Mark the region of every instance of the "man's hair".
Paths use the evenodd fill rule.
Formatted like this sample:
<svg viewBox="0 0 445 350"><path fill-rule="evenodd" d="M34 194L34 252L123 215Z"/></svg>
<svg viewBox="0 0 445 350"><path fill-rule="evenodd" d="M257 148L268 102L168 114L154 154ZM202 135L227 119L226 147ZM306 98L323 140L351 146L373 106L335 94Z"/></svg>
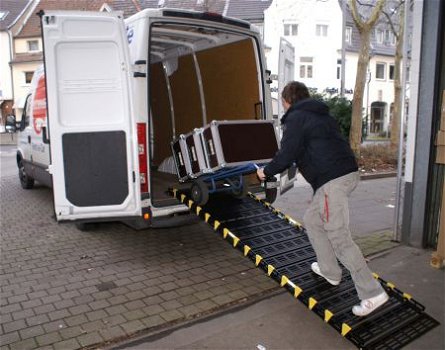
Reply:
<svg viewBox="0 0 445 350"><path fill-rule="evenodd" d="M288 103L292 105L293 104L297 102L310 97L309 92L307 88L303 83L296 81L292 81L285 86L281 94L283 99Z"/></svg>

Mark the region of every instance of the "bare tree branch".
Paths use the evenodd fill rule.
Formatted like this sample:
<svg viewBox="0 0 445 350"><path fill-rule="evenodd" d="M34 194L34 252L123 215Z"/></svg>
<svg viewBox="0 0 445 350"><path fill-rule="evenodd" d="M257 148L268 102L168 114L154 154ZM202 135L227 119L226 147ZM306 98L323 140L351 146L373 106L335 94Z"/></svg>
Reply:
<svg viewBox="0 0 445 350"><path fill-rule="evenodd" d="M362 32L365 28L368 29L372 28L378 19L380 14L385 4L386 0L378 0L371 13L367 21L365 21L361 18L357 9L357 3L361 4L359 5L371 6L367 4L363 4L357 0L349 0L349 4L351 9L351 13L354 21L359 32Z"/></svg>
<svg viewBox="0 0 445 350"><path fill-rule="evenodd" d="M376 5L373 10L368 21L367 20L366 25L368 28L372 28L378 19L383 8L385 4L386 0L378 0Z"/></svg>
<svg viewBox="0 0 445 350"><path fill-rule="evenodd" d="M359 32L360 32L363 30L364 24L358 13L357 6L357 2L354 0L349 0L349 3L351 10L352 17Z"/></svg>
<svg viewBox="0 0 445 350"><path fill-rule="evenodd" d="M393 9L392 14L388 14L388 12L384 10L382 10L383 15L387 18L387 24L389 24L393 33L397 39L398 37L398 30L396 30L392 17L392 15L398 12L400 8L404 5L405 1L406 0L401 0L397 3L399 4Z"/></svg>

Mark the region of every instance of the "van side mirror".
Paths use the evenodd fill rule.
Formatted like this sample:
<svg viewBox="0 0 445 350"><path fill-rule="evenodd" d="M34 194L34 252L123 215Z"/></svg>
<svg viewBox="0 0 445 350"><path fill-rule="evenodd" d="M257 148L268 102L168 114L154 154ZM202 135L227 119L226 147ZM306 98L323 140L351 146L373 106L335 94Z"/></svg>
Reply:
<svg viewBox="0 0 445 350"><path fill-rule="evenodd" d="M16 120L14 115L9 115L6 117L5 130L9 133L15 133L17 129L17 125Z"/></svg>

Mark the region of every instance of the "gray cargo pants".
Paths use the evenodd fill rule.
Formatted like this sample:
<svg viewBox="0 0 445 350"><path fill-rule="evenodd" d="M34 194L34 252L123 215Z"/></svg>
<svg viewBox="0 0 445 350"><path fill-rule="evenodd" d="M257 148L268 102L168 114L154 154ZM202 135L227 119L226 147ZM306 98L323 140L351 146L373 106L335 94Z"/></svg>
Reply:
<svg viewBox="0 0 445 350"><path fill-rule="evenodd" d="M320 270L325 277L334 280L341 280L342 272L336 258L349 270L359 297L361 300L374 297L383 292L383 288L373 277L360 250L352 239L349 227L349 213L348 198L359 182L359 172L354 172L330 181L317 189L310 205L304 216L304 221L310 241L315 251Z"/></svg>

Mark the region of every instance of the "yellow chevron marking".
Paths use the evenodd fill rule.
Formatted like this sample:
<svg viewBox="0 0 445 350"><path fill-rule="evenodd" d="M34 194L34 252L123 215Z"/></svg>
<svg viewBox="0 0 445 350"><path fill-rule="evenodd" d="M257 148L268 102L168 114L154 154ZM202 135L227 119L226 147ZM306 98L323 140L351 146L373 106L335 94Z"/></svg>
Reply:
<svg viewBox="0 0 445 350"><path fill-rule="evenodd" d="M373 277L376 279L380 278L378 277L380 276L376 273L372 273Z"/></svg>
<svg viewBox="0 0 445 350"><path fill-rule="evenodd" d="M245 245L244 248L244 256L247 256L249 252L251 249L249 246Z"/></svg>
<svg viewBox="0 0 445 350"><path fill-rule="evenodd" d="M205 213L205 222L208 223L208 221L211 215L207 213Z"/></svg>
<svg viewBox="0 0 445 350"><path fill-rule="evenodd" d="M194 201L190 200L188 202L188 207L191 208L193 204L193 202Z"/></svg>
<svg viewBox="0 0 445 350"><path fill-rule="evenodd" d="M216 220L214 222L214 230L216 231L220 225L220 222Z"/></svg>
<svg viewBox="0 0 445 350"><path fill-rule="evenodd" d="M297 298L299 298L297 297L301 294L302 290L300 287L296 286L294 290L294 297Z"/></svg>
<svg viewBox="0 0 445 350"><path fill-rule="evenodd" d="M264 204L266 207L270 207L271 204L268 202L264 202Z"/></svg>
<svg viewBox="0 0 445 350"><path fill-rule="evenodd" d="M407 293L403 293L403 297L409 300L413 299L412 298L412 296L411 295Z"/></svg>
<svg viewBox="0 0 445 350"><path fill-rule="evenodd" d="M181 202L183 203L186 197L183 193L181 196Z"/></svg>
<svg viewBox="0 0 445 350"><path fill-rule="evenodd" d="M288 276L287 278L284 274L281 279L281 284L280 282L281 287L284 287L289 281Z"/></svg>
<svg viewBox="0 0 445 350"><path fill-rule="evenodd" d="M396 288L395 287L395 285L393 283L387 282L387 286L392 289Z"/></svg>
<svg viewBox="0 0 445 350"><path fill-rule="evenodd" d="M240 240L239 238L235 237L233 239L233 247L236 247Z"/></svg>
<svg viewBox="0 0 445 350"><path fill-rule="evenodd" d="M343 323L342 326L342 330L341 335L344 336L352 330L352 328L348 325L345 323Z"/></svg>
<svg viewBox="0 0 445 350"><path fill-rule="evenodd" d="M292 218L288 215L286 215L284 216L286 220L290 223L295 226L301 227L302 226L301 223L300 223Z"/></svg>
<svg viewBox="0 0 445 350"><path fill-rule="evenodd" d="M268 276L271 276L272 272L276 269L271 265L269 265L267 266L268 270Z"/></svg>
<svg viewBox="0 0 445 350"><path fill-rule="evenodd" d="M326 323L330 321L329 320L333 317L333 313L327 309L326 308L325 312L324 320Z"/></svg>
<svg viewBox="0 0 445 350"><path fill-rule="evenodd" d="M223 231L223 238L226 239L228 234L230 231L226 228L224 228Z"/></svg>
<svg viewBox="0 0 445 350"><path fill-rule="evenodd" d="M312 310L313 308L317 303L317 301L312 297L310 297L309 300L309 309Z"/></svg>
<svg viewBox="0 0 445 350"><path fill-rule="evenodd" d="M262 260L263 258L261 256L257 254L255 258L255 265L258 266Z"/></svg>
<svg viewBox="0 0 445 350"><path fill-rule="evenodd" d="M196 208L196 214L199 215L202 210L202 207L198 206Z"/></svg>

